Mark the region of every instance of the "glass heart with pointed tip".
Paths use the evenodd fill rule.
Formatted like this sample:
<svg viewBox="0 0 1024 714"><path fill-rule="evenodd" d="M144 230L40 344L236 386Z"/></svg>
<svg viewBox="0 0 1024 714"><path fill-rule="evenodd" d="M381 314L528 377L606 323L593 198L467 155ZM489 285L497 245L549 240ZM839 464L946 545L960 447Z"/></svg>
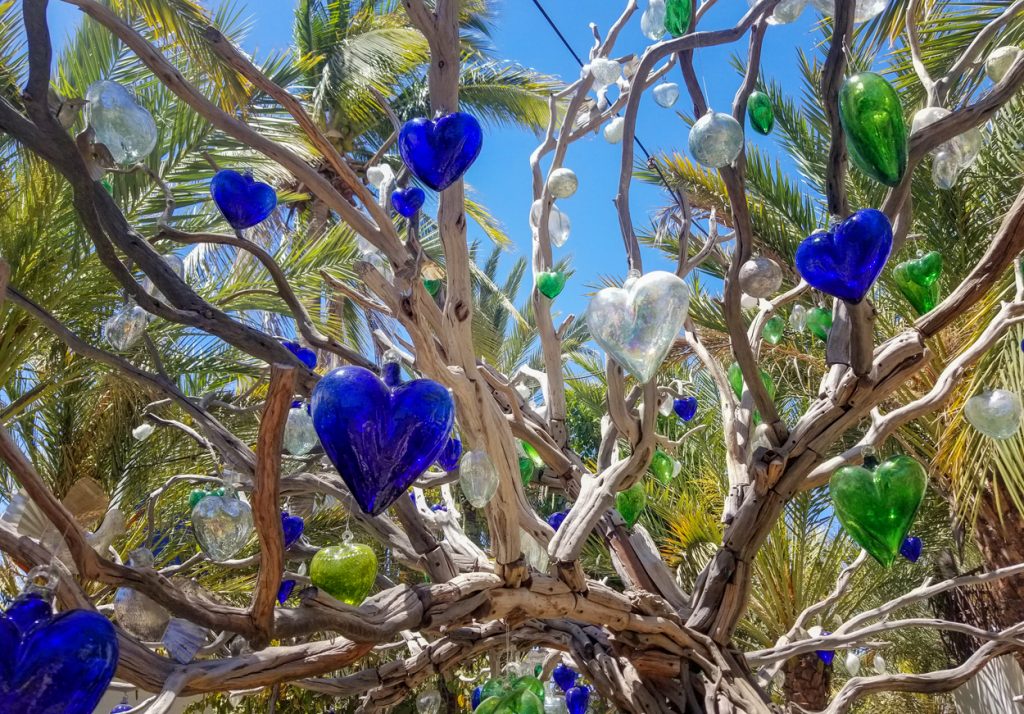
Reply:
<svg viewBox="0 0 1024 714"><path fill-rule="evenodd" d="M911 457L899 454L875 466L866 461L866 466L848 466L838 469L831 477L829 487L835 511L840 522L852 539L887 569L891 566L909 531L924 497L928 477L923 466Z"/></svg>
<svg viewBox="0 0 1024 714"><path fill-rule="evenodd" d="M920 258L901 262L893 270L893 279L902 295L907 299L918 315L923 315L935 307L939 300L939 287L936 281L941 271L942 263L940 254L934 251Z"/></svg>
<svg viewBox="0 0 1024 714"><path fill-rule="evenodd" d="M241 230L257 225L271 215L277 204L277 195L270 185L258 181L249 173L244 174L230 169L223 169L216 173L211 182L211 194L220 211L231 226L237 230Z"/></svg>
<svg viewBox="0 0 1024 714"><path fill-rule="evenodd" d="M143 337L148 321L148 313L133 302L129 302L104 322L102 329L104 339L117 351L126 351L136 344Z"/></svg>
<svg viewBox="0 0 1024 714"><path fill-rule="evenodd" d="M290 598L297 584L297 581L292 579L287 579L281 581L277 597L279 604L284 605L286 601Z"/></svg>
<svg viewBox="0 0 1024 714"><path fill-rule="evenodd" d="M315 351L302 345L295 341L289 340L282 340L282 345L295 355L304 365L310 369L315 369L318 359Z"/></svg>
<svg viewBox="0 0 1024 714"><path fill-rule="evenodd" d="M95 132L95 141L106 147L117 164L134 163L149 155L156 147L158 136L156 123L151 113L137 102L129 90L116 82L103 80L91 84L86 91L85 119Z"/></svg>
<svg viewBox="0 0 1024 714"><path fill-rule="evenodd" d="M693 419L696 414L698 407L698 399L694 396L690 396L677 399L673 401L673 409L677 416L684 421L689 421Z"/></svg>
<svg viewBox="0 0 1024 714"><path fill-rule="evenodd" d="M1010 439L1018 433L1022 414L1022 404L1020 398L1014 393L1000 388L980 393L967 400L964 410L965 415L969 422L981 433L992 438L1002 440Z"/></svg>
<svg viewBox="0 0 1024 714"><path fill-rule="evenodd" d="M650 470L657 480L664 484L670 484L675 477L679 472L681 465L665 452L660 449L656 449L651 461Z"/></svg>
<svg viewBox="0 0 1024 714"><path fill-rule="evenodd" d="M564 288L566 281L566 276L564 272L560 271L544 271L537 274L536 283L538 291L546 297L550 299L556 298Z"/></svg>
<svg viewBox="0 0 1024 714"><path fill-rule="evenodd" d="M652 378L667 355L686 320L689 302L689 290L684 282L672 273L656 271L627 282L624 288L611 287L602 289L591 300L586 313L587 324L596 342L617 362L640 381L647 382Z"/></svg>
<svg viewBox="0 0 1024 714"><path fill-rule="evenodd" d="M590 688L587 686L577 686L570 689L566 692L566 704L569 714L586 714L588 708L590 696Z"/></svg>
<svg viewBox="0 0 1024 714"><path fill-rule="evenodd" d="M820 340L824 342L828 341L833 320L831 311L820 307L815 307L807 313L805 323L809 330Z"/></svg>
<svg viewBox="0 0 1024 714"><path fill-rule="evenodd" d="M925 286L929 286L936 282L941 274L943 266L943 262L941 254L937 251L930 251L922 256L904 262L907 266L907 273L910 278L920 285Z"/></svg>
<svg viewBox="0 0 1024 714"><path fill-rule="evenodd" d="M813 287L825 293L853 303L861 302L884 267L892 249L893 235L891 223L885 214L875 209L862 209L829 230L812 234L798 246L795 259L797 269L803 278Z"/></svg>
<svg viewBox="0 0 1024 714"><path fill-rule="evenodd" d="M236 497L233 491L226 489L223 496L209 495L201 499L192 510L191 520L195 537L203 551L212 561L221 562L228 560L245 546L253 530L253 518L250 505Z"/></svg>
<svg viewBox="0 0 1024 714"><path fill-rule="evenodd" d="M634 526L646 505L647 499L647 495L642 481L639 481L628 489L618 492L615 497L615 508L630 527Z"/></svg>
<svg viewBox="0 0 1024 714"><path fill-rule="evenodd" d="M578 673L570 667L563 663L559 663L552 672L552 677L556 683L563 691L567 691L575 686L578 677Z"/></svg>
<svg viewBox="0 0 1024 714"><path fill-rule="evenodd" d="M374 550L363 544L349 542L341 545L323 548L316 553L310 563L309 573L312 584L338 600L353 606L359 606L370 591L376 579L378 568L378 563Z"/></svg>
<svg viewBox="0 0 1024 714"><path fill-rule="evenodd" d="M779 344L783 339L785 327L785 322L782 317L777 315L767 320L762 330L762 335L763 339L773 345Z"/></svg>
<svg viewBox="0 0 1024 714"><path fill-rule="evenodd" d="M391 196L391 203L396 212L407 218L411 218L417 214L425 203L425 192L417 186L411 186L404 189L399 189L394 191Z"/></svg>
<svg viewBox="0 0 1024 714"><path fill-rule="evenodd" d="M286 511L281 511L281 520L283 535L283 541L285 549L289 548L297 542L301 537L304 531L304 518L290 514Z"/></svg>
<svg viewBox="0 0 1024 714"><path fill-rule="evenodd" d="M443 191L461 178L479 156L483 142L482 128L476 118L464 112L454 112L435 120L416 118L405 123L399 133L398 145L403 161L413 174L434 191Z"/></svg>
<svg viewBox="0 0 1024 714"><path fill-rule="evenodd" d="M557 531L568 515L568 511L560 511L554 513L547 517L546 521L551 528Z"/></svg>
<svg viewBox="0 0 1024 714"><path fill-rule="evenodd" d="M391 388L366 368L348 365L335 369L319 381L313 391L311 406L314 427L327 454L363 511L371 515L378 515L389 507L437 459L447 442L454 422L454 405L448 389L433 381L421 378Z"/></svg>

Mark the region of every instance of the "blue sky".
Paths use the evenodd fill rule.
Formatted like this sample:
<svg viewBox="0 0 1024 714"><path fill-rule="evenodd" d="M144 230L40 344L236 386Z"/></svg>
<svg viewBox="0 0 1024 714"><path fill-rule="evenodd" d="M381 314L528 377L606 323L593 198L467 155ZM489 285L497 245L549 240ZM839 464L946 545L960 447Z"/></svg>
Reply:
<svg viewBox="0 0 1024 714"><path fill-rule="evenodd" d="M555 313L583 312L589 287L597 283L599 275L625 276L625 258L612 199L616 191L621 147L607 144L600 134L574 144L565 163L581 178L578 194L558 204L572 219L572 236L562 249L555 249L556 259L569 255L576 273L555 304ZM532 199L529 155L541 138L528 131L492 129L486 135L483 153L466 177L479 198L501 221L514 244L507 252L505 264L517 257L530 257L528 214ZM498 19L494 39L497 56L570 81L579 75L579 68L530 0L497 0ZM579 54L585 58L593 39L588 24L595 21L603 35L625 6L625 0L542 0L542 4ZM796 48L811 50L816 39L816 16L809 8L797 23L769 29L762 60L767 74L798 92ZM254 29L244 44L246 50L259 57L288 47L294 2L290 0L253 0L243 5L254 20ZM727 112L740 79L730 65L732 54L746 55L746 38L731 46L698 51L694 66L702 79L713 108ZM688 128L674 110L659 108L650 97L644 97L638 123L638 135L651 153L676 150L685 153ZM656 189L634 181L632 196L633 222L639 227L648 224L648 214L666 201L664 194ZM743 0L719 3L702 22L703 30L732 26L748 7ZM66 35L78 20L79 11L61 2L51 2L51 25L56 38ZM640 53L649 42L639 31L639 11L621 36L615 54ZM653 251L644 250L645 270L671 268L671 263ZM684 93L674 109L687 112L691 106ZM471 224L470 239L482 238L482 232ZM667 80L683 84L677 68ZM748 140L766 141L749 131Z"/></svg>

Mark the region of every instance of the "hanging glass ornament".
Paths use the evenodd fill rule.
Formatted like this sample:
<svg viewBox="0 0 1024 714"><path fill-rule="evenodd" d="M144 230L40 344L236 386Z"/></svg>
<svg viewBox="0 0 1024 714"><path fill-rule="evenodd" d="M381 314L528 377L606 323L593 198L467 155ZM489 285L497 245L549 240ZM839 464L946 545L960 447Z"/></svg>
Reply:
<svg viewBox="0 0 1024 714"><path fill-rule="evenodd" d="M587 324L596 342L620 365L642 382L648 382L655 374L674 343L686 319L689 302L689 290L685 283L674 274L662 271L657 271L641 276L632 273L622 288L610 287L601 290L590 300L586 315Z"/></svg>
<svg viewBox="0 0 1024 714"><path fill-rule="evenodd" d="M884 659L881 654L876 654L873 659L873 666L878 674L883 675L888 673L887 665Z"/></svg>
<svg viewBox="0 0 1024 714"><path fill-rule="evenodd" d="M191 521L195 537L203 551L210 559L216 562L226 561L236 554L246 545L253 530L253 520L251 506L238 498L231 483L225 481L223 495L209 495L201 499L192 510Z"/></svg>
<svg viewBox="0 0 1024 714"><path fill-rule="evenodd" d="M864 22L873 18L882 12L890 0L856 0L856 5L854 19L856 23ZM812 4L823 14L827 16L833 16L835 9L835 4L836 0L811 0Z"/></svg>
<svg viewBox="0 0 1024 714"><path fill-rule="evenodd" d="M666 15L666 9L665 0L649 0L648 6L642 14L640 22L641 30L645 37L653 41L659 41L664 35L666 31L665 23Z"/></svg>
<svg viewBox="0 0 1024 714"><path fill-rule="evenodd" d="M484 450L473 450L465 453L461 461L459 470L460 476L460 486L467 500L476 508L484 508L490 501L497 491L499 480L498 474L490 458Z"/></svg>
<svg viewBox="0 0 1024 714"><path fill-rule="evenodd" d="M959 172L971 165L984 146L984 137L979 127L974 127L944 143L931 152L933 159L932 172L934 185L946 191L954 185ZM916 133L951 114L950 110L940 107L927 107L916 112L912 120L912 131Z"/></svg>
<svg viewBox="0 0 1024 714"><path fill-rule="evenodd" d="M563 692L557 683L550 679L545 685L544 708L545 714L567 714L567 710Z"/></svg>
<svg viewBox="0 0 1024 714"><path fill-rule="evenodd" d="M740 266L739 275L739 284L744 293L759 299L767 299L777 291L781 286L783 278L781 267L772 259L761 256L756 256L746 261Z"/></svg>
<svg viewBox="0 0 1024 714"><path fill-rule="evenodd" d="M839 114L853 162L866 174L877 181L889 186L897 186L906 171L908 150L906 126L903 119L902 106L895 90L882 76L871 72L863 72L847 78L839 92Z"/></svg>
<svg viewBox="0 0 1024 714"><path fill-rule="evenodd" d="M478 708L482 700L483 685L474 688L471 695L471 708L474 712Z"/></svg>
<svg viewBox="0 0 1024 714"><path fill-rule="evenodd" d="M667 0L666 5L665 27L673 37L679 37L686 34L689 30L693 12L693 0Z"/></svg>
<svg viewBox="0 0 1024 714"><path fill-rule="evenodd" d="M421 210L425 202L426 196L424 191L420 188L416 186L409 186L409 187L397 189L391 194L391 204L395 211L400 215L406 218L412 218Z"/></svg>
<svg viewBox="0 0 1024 714"><path fill-rule="evenodd" d="M276 192L270 185L256 180L250 172L242 173L228 169L222 169L215 174L211 182L211 194L220 211L231 226L237 230L249 228L262 222L272 214L277 204Z"/></svg>
<svg viewBox="0 0 1024 714"><path fill-rule="evenodd" d="M119 625L131 634L145 641L160 641L171 617L165 609L143 593L128 587L119 587L114 596L114 614ZM154 554L146 548L139 548L129 553L129 564L134 568L153 568Z"/></svg>
<svg viewBox="0 0 1024 714"><path fill-rule="evenodd" d="M395 180L395 175L393 170L387 163L372 165L366 169L366 177L368 182L378 190Z"/></svg>
<svg viewBox="0 0 1024 714"><path fill-rule="evenodd" d="M589 70L594 79L594 88L600 89L616 83L622 77L622 66L616 61L611 59L598 57L591 61L589 65Z"/></svg>
<svg viewBox="0 0 1024 714"><path fill-rule="evenodd" d="M859 674L861 665L860 659L854 652L848 652L844 661L845 667L850 676L854 677Z"/></svg>
<svg viewBox="0 0 1024 714"><path fill-rule="evenodd" d="M556 198L568 198L575 194L578 188L578 178L574 172L568 168L563 167L554 170L550 175L547 182L547 186L552 196Z"/></svg>
<svg viewBox="0 0 1024 714"><path fill-rule="evenodd" d="M912 563L916 563L922 554L923 548L923 543L920 537L912 536L908 536L903 542L900 547L900 554L905 558Z"/></svg>
<svg viewBox="0 0 1024 714"><path fill-rule="evenodd" d="M827 666L831 666L834 660L836 654L834 650L816 650L816 653L819 659ZM827 631L821 630L820 635L825 636L831 634Z"/></svg>
<svg viewBox="0 0 1024 714"><path fill-rule="evenodd" d="M745 382L743 378L742 371L738 363L734 362L729 366L727 376L730 384L737 398L742 400L742 394L745 387ZM776 392L776 386L770 374L764 370L759 370L762 382L770 399L774 399Z"/></svg>
<svg viewBox="0 0 1024 714"><path fill-rule="evenodd" d="M960 167L956 156L950 152L945 150L939 150L933 153L932 172L932 177L934 185L941 190L949 190L955 185L958 175Z"/></svg>
<svg viewBox="0 0 1024 714"><path fill-rule="evenodd" d="M808 313L806 321L807 326L813 335L823 342L827 342L829 337L833 319L831 311L820 307L815 307Z"/></svg>
<svg viewBox="0 0 1024 714"><path fill-rule="evenodd" d="M527 688L514 688L502 695L484 699L475 711L481 714L543 714L543 703L540 698Z"/></svg>
<svg viewBox="0 0 1024 714"><path fill-rule="evenodd" d="M560 688L564 693L575 686L579 675L576 671L569 666L563 663L559 663L552 672L552 679Z"/></svg>
<svg viewBox="0 0 1024 714"><path fill-rule="evenodd" d="M314 426L325 451L363 511L377 516L393 503L435 462L447 443L454 423L454 403L448 390L437 382L418 378L402 385L399 358L386 356L383 381L366 368L348 365L333 370L319 381L313 391L311 407Z"/></svg>
<svg viewBox="0 0 1024 714"><path fill-rule="evenodd" d="M423 691L417 696L417 707L416 711L420 714L438 714L441 708L442 702L442 698L440 693L437 689L431 688Z"/></svg>
<svg viewBox="0 0 1024 714"><path fill-rule="evenodd" d="M437 459L437 464L445 471L453 471L458 465L462 455L462 441L454 435L449 438L447 443Z"/></svg>
<svg viewBox="0 0 1024 714"><path fill-rule="evenodd" d="M312 349L308 348L293 340L281 340L282 345L298 358L301 363L311 370L316 368L318 360L316 352Z"/></svg>
<svg viewBox="0 0 1024 714"><path fill-rule="evenodd" d="M932 251L917 258L901 262L893 269L893 279L900 291L919 315L927 313L937 305L939 300L939 286L937 282L942 270L942 255L936 251Z"/></svg>
<svg viewBox="0 0 1024 714"><path fill-rule="evenodd" d="M176 276L180 279L184 280L185 274L185 264L181 257L173 253L162 255L163 260ZM147 276L140 282L144 290L158 301L168 302L161 291L156 288L152 280Z"/></svg>
<svg viewBox="0 0 1024 714"><path fill-rule="evenodd" d="M772 25L785 24L791 23L798 19L805 9L808 0L782 0L775 8L772 15L768 19L768 24ZM756 6L759 0L747 0L749 8Z"/></svg>
<svg viewBox="0 0 1024 714"><path fill-rule="evenodd" d="M681 471L681 464L659 448L656 449L651 461L650 470L657 480L666 485L671 483Z"/></svg>
<svg viewBox="0 0 1024 714"><path fill-rule="evenodd" d="M155 432L155 426L149 423L143 423L132 429L132 435L135 440L142 442L149 438Z"/></svg>
<svg viewBox="0 0 1024 714"><path fill-rule="evenodd" d="M0 712L52 712L62 714L92 714L115 673L119 654L116 631L107 618L92 610L70 610L54 615L50 604L57 581L46 568L36 568L27 575L25 591L16 597L0 618Z"/></svg>
<svg viewBox="0 0 1024 714"><path fill-rule="evenodd" d="M759 91L753 91L748 99L747 110L748 118L752 126L759 134L766 135L770 134L774 125L774 114L770 97L766 93Z"/></svg>
<svg viewBox="0 0 1024 714"><path fill-rule="evenodd" d="M590 688L586 686L577 686L570 689L566 692L566 703L569 714L586 714L589 705L590 693Z"/></svg>
<svg viewBox="0 0 1024 714"><path fill-rule="evenodd" d="M433 297L435 297L440 289L442 282L440 279L429 279L425 278L423 281L424 289Z"/></svg>
<svg viewBox="0 0 1024 714"><path fill-rule="evenodd" d="M994 83L1000 83L1006 74L1016 61L1021 55L1022 51L1019 47L1013 46L1001 46L991 52L985 62L985 72L989 79Z"/></svg>
<svg viewBox="0 0 1024 714"><path fill-rule="evenodd" d="M654 87L652 91L655 102L662 108L670 108L677 102L680 95L680 90L678 84L670 82L665 82Z"/></svg>
<svg viewBox="0 0 1024 714"><path fill-rule="evenodd" d="M1012 438L1018 433L1021 421L1022 411L1021 399L1015 393L1002 389L994 389L977 394L966 401L964 412L967 420L981 433L993 439L1004 440Z"/></svg>
<svg viewBox="0 0 1024 714"><path fill-rule="evenodd" d="M281 511L281 523L282 527L284 548L287 549L299 541L304 531L304 519L300 516L288 514L288 511Z"/></svg>
<svg viewBox="0 0 1024 714"><path fill-rule="evenodd" d="M542 546L528 533L521 529L520 534L521 547L522 553L527 563L537 571L544 573L548 572L549 562L549 557L546 549Z"/></svg>
<svg viewBox="0 0 1024 714"><path fill-rule="evenodd" d="M791 310L789 318L789 326L794 332L801 333L807 328L807 311L804 306L797 304Z"/></svg>
<svg viewBox="0 0 1024 714"><path fill-rule="evenodd" d="M798 246L795 259L797 269L805 281L820 291L852 303L858 303L865 297L884 267L892 249L893 231L888 217L880 211L868 208L856 211L850 217L827 230L812 234Z"/></svg>
<svg viewBox="0 0 1024 714"><path fill-rule="evenodd" d="M133 707L128 701L127 694L122 699L121 703L117 705L110 710L110 714L123 714L130 711Z"/></svg>
<svg viewBox="0 0 1024 714"><path fill-rule="evenodd" d="M309 577L313 585L340 601L353 606L359 606L369 593L376 579L378 568L378 562L374 551L368 546L354 542L352 532L345 531L342 545L323 548L316 553L310 563Z"/></svg>
<svg viewBox="0 0 1024 714"><path fill-rule="evenodd" d="M688 396L679 399L675 399L673 403L673 410L679 418L686 422L691 421L696 414L698 407L698 401L696 396Z"/></svg>
<svg viewBox="0 0 1024 714"><path fill-rule="evenodd" d="M543 271L537 274L536 283L538 291L546 297L553 300L561 293L565 285L567 277L565 273L561 271Z"/></svg>
<svg viewBox="0 0 1024 714"><path fill-rule="evenodd" d="M297 581L293 579L286 579L281 581L278 592L277 598L279 605L284 605L291 596L292 595L297 584Z"/></svg>
<svg viewBox="0 0 1024 714"><path fill-rule="evenodd" d="M673 397L669 394L665 394L660 399L658 406L659 415L666 417L670 416L673 412Z"/></svg>
<svg viewBox="0 0 1024 714"><path fill-rule="evenodd" d="M562 247L568 239L571 229L571 223L569 217L556 206L552 205L549 210L548 227L549 238L554 246ZM530 218L531 226L535 235L539 225L542 201L538 200L532 204Z"/></svg>
<svg viewBox="0 0 1024 714"><path fill-rule="evenodd" d="M287 416L283 438L284 447L291 455L300 456L310 453L318 442L318 438L308 406L296 401Z"/></svg>
<svg viewBox="0 0 1024 714"><path fill-rule="evenodd" d="M86 122L95 132L95 141L108 149L115 162L119 164L136 163L151 153L156 146L158 137L157 126L151 113L137 102L129 90L114 81L96 81L88 87L85 98L87 102L84 108Z"/></svg>
<svg viewBox="0 0 1024 714"><path fill-rule="evenodd" d="M750 310L757 309L759 305L759 299L741 292L740 303L741 309L746 310Z"/></svg>
<svg viewBox="0 0 1024 714"><path fill-rule="evenodd" d="M721 168L732 164L743 150L743 128L731 115L710 110L691 127L688 142L690 152L699 163L708 168Z"/></svg>
<svg viewBox="0 0 1024 714"><path fill-rule="evenodd" d="M773 345L779 344L783 339L785 327L785 322L782 317L776 315L766 321L762 330L762 336L765 341Z"/></svg>
<svg viewBox="0 0 1024 714"><path fill-rule="evenodd" d="M546 521L551 528L557 531L568 515L569 511L561 511L554 513L547 517Z"/></svg>
<svg viewBox="0 0 1024 714"><path fill-rule="evenodd" d="M129 300L109 318L104 323L102 329L103 338L114 349L121 352L129 350L143 337L148 321L148 314L145 310Z"/></svg>
<svg viewBox="0 0 1024 714"><path fill-rule="evenodd" d="M615 508L630 527L635 525L646 505L647 499L646 491L641 480L634 484L634 485L627 489L617 493L615 499Z"/></svg>
<svg viewBox="0 0 1024 714"><path fill-rule="evenodd" d="M838 469L831 477L829 488L835 511L840 522L852 539L886 568L891 566L912 525L917 512L923 500L927 483L927 475L923 466L911 457L899 454L879 464L873 457L866 458L863 466L848 466Z"/></svg>
<svg viewBox="0 0 1024 714"><path fill-rule="evenodd" d="M483 130L476 118L464 112L455 112L434 120L418 117L405 123L399 133L398 146L404 163L417 178L435 191L443 191L461 178L475 161L481 152L483 143Z"/></svg>
<svg viewBox="0 0 1024 714"><path fill-rule="evenodd" d="M621 142L623 137L625 122L624 118L620 117L615 117L604 127L603 134L606 141L611 144L617 144Z"/></svg>

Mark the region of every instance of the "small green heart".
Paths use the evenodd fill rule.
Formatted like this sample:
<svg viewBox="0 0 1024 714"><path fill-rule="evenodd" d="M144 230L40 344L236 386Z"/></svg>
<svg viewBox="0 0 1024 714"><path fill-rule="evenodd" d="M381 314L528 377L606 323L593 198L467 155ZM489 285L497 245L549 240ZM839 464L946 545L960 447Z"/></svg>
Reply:
<svg viewBox="0 0 1024 714"><path fill-rule="evenodd" d="M424 287L431 296L436 296L441 286L441 279L424 279L423 282Z"/></svg>
<svg viewBox="0 0 1024 714"><path fill-rule="evenodd" d="M759 91L753 91L748 100L747 112L752 127L759 133L763 135L767 135L771 132L774 125L774 115L770 97L766 93Z"/></svg>
<svg viewBox="0 0 1024 714"><path fill-rule="evenodd" d="M910 268L908 264L913 261L905 261L897 265L893 270L893 278L900 292L911 305L918 315L922 315L928 312L938 304L939 298L939 285L935 281L927 285L922 285L911 276Z"/></svg>
<svg viewBox="0 0 1024 714"><path fill-rule="evenodd" d="M630 527L634 526L646 505L647 497L646 491L641 480L631 487L616 494L615 501L616 509Z"/></svg>
<svg viewBox="0 0 1024 714"><path fill-rule="evenodd" d="M942 255L937 251L931 251L918 258L906 261L902 264L907 266L907 274L913 281L922 286L929 286L936 282L942 272L943 264Z"/></svg>
<svg viewBox="0 0 1024 714"><path fill-rule="evenodd" d="M554 299L560 294L564 287L567 279L565 274L561 271L545 271L538 274L536 280L537 289L546 297L550 299Z"/></svg>
<svg viewBox="0 0 1024 714"><path fill-rule="evenodd" d="M536 469L536 467L532 460L527 456L523 455L518 457L518 463L522 484L525 486L532 482Z"/></svg>
<svg viewBox="0 0 1024 714"><path fill-rule="evenodd" d="M832 325L833 320L831 311L825 309L820 307L816 307L809 311L807 318L807 326L814 335L824 342L827 342Z"/></svg>
<svg viewBox="0 0 1024 714"><path fill-rule="evenodd" d="M376 579L378 568L377 558L372 549L365 545L356 543L346 543L342 545L323 548L316 553L310 563L310 578L314 586L326 592L336 599L354 606L359 606L370 591Z"/></svg>
<svg viewBox="0 0 1024 714"><path fill-rule="evenodd" d="M670 484L678 472L678 463L665 452L660 449L656 449L651 461L650 470L657 480L665 485Z"/></svg>
<svg viewBox="0 0 1024 714"><path fill-rule="evenodd" d="M848 466L839 469L831 476L830 493L838 519L853 540L885 567L891 566L912 526L914 519L923 499L927 482L927 475L923 466L911 457L900 454L874 466L866 462L868 467Z"/></svg>
<svg viewBox="0 0 1024 714"><path fill-rule="evenodd" d="M765 324L762 331L762 335L763 339L773 345L777 345L783 338L785 326L785 322L782 317L776 315L769 319Z"/></svg>
<svg viewBox="0 0 1024 714"><path fill-rule="evenodd" d="M730 365L728 372L728 379L738 399L742 399L742 394L745 384L740 366L735 362ZM760 370L761 378L770 399L774 400L776 392L776 387L772 378L769 373L764 370Z"/></svg>

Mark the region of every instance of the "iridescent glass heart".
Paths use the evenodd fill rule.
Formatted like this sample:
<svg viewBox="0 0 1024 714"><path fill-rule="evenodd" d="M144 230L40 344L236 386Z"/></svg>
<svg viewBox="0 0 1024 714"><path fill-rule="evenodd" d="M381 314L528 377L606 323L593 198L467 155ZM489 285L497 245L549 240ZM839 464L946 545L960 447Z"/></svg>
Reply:
<svg viewBox="0 0 1024 714"><path fill-rule="evenodd" d="M964 410L966 418L978 431L992 438L1002 440L1010 439L1018 433L1022 414L1022 402L1016 393L1001 389L994 389L976 395L967 400Z"/></svg>
<svg viewBox="0 0 1024 714"><path fill-rule="evenodd" d="M228 560L245 546L253 530L253 518L250 505L238 499L231 489L225 489L224 496L209 495L199 501L192 512L191 518L193 530L197 541L205 554L213 560L219 562Z"/></svg>
<svg viewBox="0 0 1024 714"><path fill-rule="evenodd" d="M116 163L125 164L138 162L154 150L158 137L156 124L150 112L139 104L128 90L116 82L103 80L90 84L86 93L85 118L95 132L95 141L107 148Z"/></svg>

